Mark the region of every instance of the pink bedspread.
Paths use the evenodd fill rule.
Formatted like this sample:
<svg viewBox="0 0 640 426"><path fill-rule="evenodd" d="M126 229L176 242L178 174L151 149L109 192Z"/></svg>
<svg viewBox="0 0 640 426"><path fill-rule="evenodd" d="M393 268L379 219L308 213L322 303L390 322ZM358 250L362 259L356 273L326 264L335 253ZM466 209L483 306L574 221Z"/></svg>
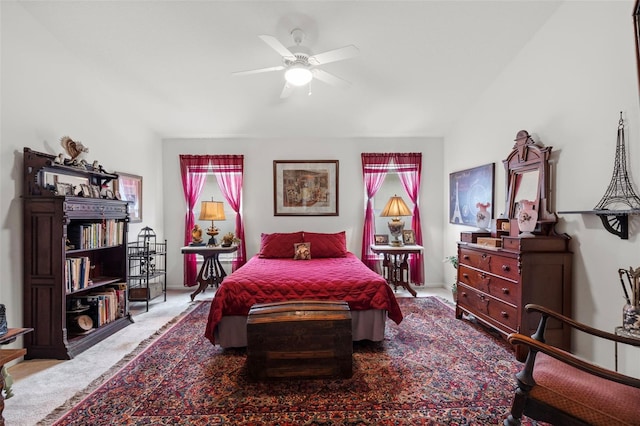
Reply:
<svg viewBox="0 0 640 426"><path fill-rule="evenodd" d="M277 259L267 259L254 256L243 266L225 278L223 282L217 290L211 305L205 336L215 344L214 331L223 316L238 315L247 315L252 304L289 300L343 300L348 302L351 310L364 310L375 309L386 310L389 318L398 324L402 321L403 316L394 294L386 280L363 264L352 252L343 258L320 258L309 260Z"/></svg>

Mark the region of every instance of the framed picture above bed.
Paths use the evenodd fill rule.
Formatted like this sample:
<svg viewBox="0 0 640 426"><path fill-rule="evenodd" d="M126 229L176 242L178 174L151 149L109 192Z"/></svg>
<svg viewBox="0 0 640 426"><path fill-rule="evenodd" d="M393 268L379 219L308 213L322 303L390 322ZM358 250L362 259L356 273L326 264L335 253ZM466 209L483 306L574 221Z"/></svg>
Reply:
<svg viewBox="0 0 640 426"><path fill-rule="evenodd" d="M338 216L338 180L339 160L273 160L274 216Z"/></svg>

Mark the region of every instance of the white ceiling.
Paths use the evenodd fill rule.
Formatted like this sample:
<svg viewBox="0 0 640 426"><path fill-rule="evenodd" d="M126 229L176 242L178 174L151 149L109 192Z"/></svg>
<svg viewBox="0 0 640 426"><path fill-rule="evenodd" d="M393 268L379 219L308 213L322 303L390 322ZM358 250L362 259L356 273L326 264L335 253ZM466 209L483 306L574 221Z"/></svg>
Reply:
<svg viewBox="0 0 640 426"><path fill-rule="evenodd" d="M78 2L24 1L19 4L66 49L106 84L125 90L130 99L135 99L140 120L163 137L209 136L294 137L302 136L335 137L442 136L496 78L504 68L545 23L563 1L494 1L210 1L85 1ZM359 48L360 54L356 58L325 65L324 69L353 83L345 90L314 81L310 97L305 89L299 89L289 98L281 100L279 95L283 85L283 74L279 72L233 77L231 72L280 65L280 56L257 37L261 34L275 35L287 46L292 45L290 31L296 27L303 29L307 36L303 44L317 53L352 44Z"/></svg>

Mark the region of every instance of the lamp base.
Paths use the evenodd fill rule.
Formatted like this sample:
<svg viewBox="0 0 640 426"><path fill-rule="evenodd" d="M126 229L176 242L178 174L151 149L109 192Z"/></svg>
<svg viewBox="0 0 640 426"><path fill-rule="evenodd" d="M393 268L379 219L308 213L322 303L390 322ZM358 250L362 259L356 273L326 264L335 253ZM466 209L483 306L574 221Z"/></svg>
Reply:
<svg viewBox="0 0 640 426"><path fill-rule="evenodd" d="M398 239L394 239L390 241L389 245L393 247L400 247L404 245L402 241Z"/></svg>
<svg viewBox="0 0 640 426"><path fill-rule="evenodd" d="M219 234L219 229L212 225L212 226L207 229L207 233L210 237L209 241L207 243L208 246L216 246L218 245L215 236Z"/></svg>
<svg viewBox="0 0 640 426"><path fill-rule="evenodd" d="M404 221L402 221L398 218L393 218L388 224L389 230L392 238L389 244L390 246L397 247L403 246L402 234L404 227Z"/></svg>

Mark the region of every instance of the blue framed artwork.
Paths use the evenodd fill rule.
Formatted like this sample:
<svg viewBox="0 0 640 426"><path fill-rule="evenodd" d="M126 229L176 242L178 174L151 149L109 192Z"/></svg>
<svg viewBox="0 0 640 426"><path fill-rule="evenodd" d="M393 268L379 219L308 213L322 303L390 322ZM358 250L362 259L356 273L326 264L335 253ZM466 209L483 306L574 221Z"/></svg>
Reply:
<svg viewBox="0 0 640 426"><path fill-rule="evenodd" d="M480 204L486 205L489 202L489 211L494 218L494 191L495 163L491 163L486 165L451 173L449 179L449 222L453 224L476 226L477 222L477 214Z"/></svg>

